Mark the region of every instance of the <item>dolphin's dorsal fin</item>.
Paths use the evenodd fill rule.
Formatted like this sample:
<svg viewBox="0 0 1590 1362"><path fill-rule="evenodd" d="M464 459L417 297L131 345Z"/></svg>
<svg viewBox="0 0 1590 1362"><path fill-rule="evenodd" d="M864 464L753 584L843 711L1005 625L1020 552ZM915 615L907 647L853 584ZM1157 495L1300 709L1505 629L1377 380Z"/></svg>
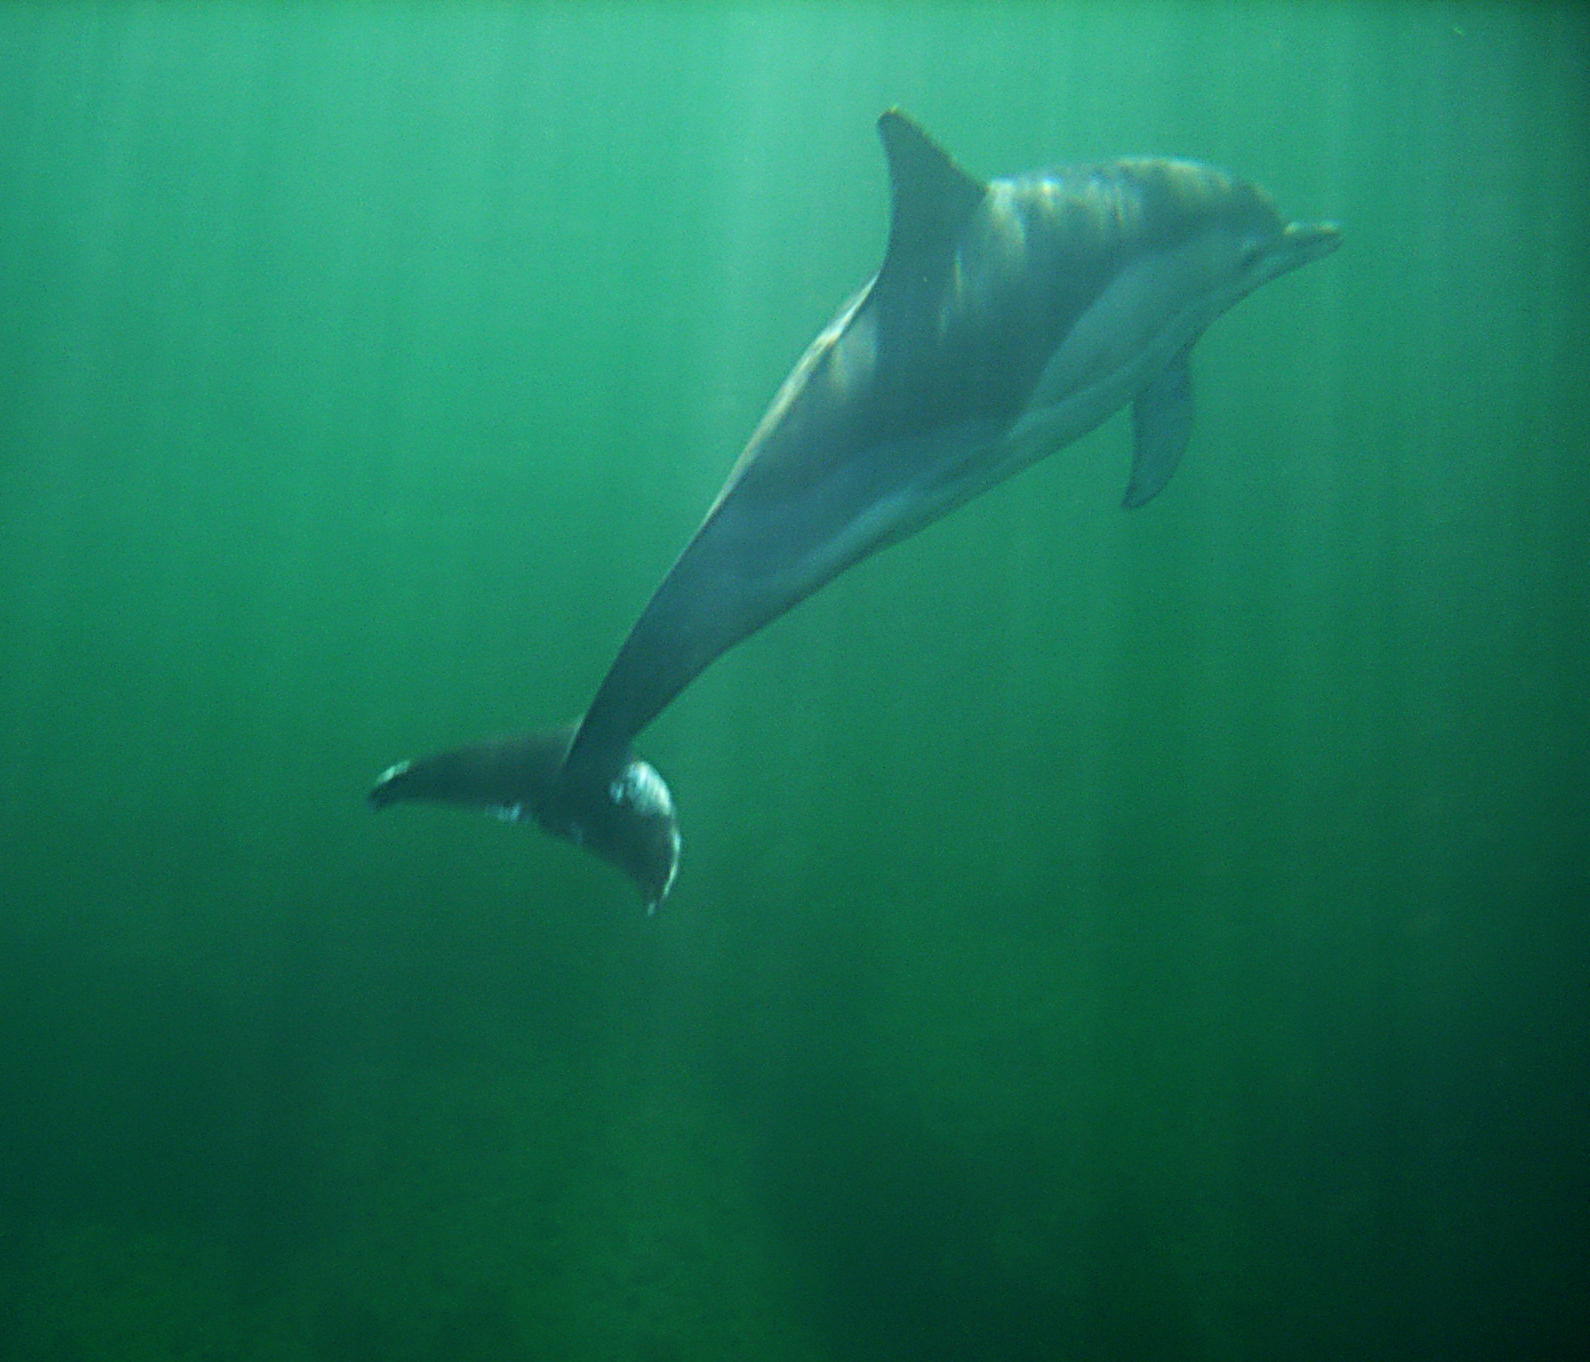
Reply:
<svg viewBox="0 0 1590 1362"><path fill-rule="evenodd" d="M882 273L892 273L900 268L921 267L949 252L965 225L985 197L986 186L967 173L908 116L895 107L881 115L877 124L888 162L892 192L892 218L888 248Z"/></svg>

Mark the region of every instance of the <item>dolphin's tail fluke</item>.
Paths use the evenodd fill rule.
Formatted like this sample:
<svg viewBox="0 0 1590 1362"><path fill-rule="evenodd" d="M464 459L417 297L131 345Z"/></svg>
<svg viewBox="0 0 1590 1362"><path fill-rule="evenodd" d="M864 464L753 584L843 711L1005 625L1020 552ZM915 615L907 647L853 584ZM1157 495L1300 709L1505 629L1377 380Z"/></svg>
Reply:
<svg viewBox="0 0 1590 1362"><path fill-rule="evenodd" d="M382 774L367 799L376 810L406 800L441 802L480 809L508 822L535 822L547 831L574 842L619 868L637 885L649 913L654 912L670 890L678 867L680 840L671 792L652 765L628 753L612 765L571 767L565 761L577 723L559 728L453 749L395 765Z"/></svg>

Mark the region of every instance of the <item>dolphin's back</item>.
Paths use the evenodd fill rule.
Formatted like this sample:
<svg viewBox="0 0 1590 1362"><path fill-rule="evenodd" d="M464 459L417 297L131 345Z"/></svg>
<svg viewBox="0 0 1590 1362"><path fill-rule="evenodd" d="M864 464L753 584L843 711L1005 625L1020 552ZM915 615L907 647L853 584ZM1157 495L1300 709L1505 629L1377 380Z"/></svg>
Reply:
<svg viewBox="0 0 1590 1362"><path fill-rule="evenodd" d="M699 530L657 590L603 680L570 755L607 764L716 657L873 552L910 535L988 485L978 471L1027 409L1050 361L1109 281L1136 257L1173 248L1218 213L1276 214L1255 191L1198 162L1146 159L1051 169L983 184L971 179L920 131L896 114L882 121L895 195L889 248L880 270L819 335L778 393ZM1027 463L1062 440L1022 453Z"/></svg>

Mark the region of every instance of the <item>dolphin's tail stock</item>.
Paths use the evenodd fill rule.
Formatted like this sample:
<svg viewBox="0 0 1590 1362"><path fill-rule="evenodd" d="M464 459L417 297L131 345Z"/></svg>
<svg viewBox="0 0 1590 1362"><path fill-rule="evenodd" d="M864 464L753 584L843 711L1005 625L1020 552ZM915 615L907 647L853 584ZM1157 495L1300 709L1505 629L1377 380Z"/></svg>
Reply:
<svg viewBox="0 0 1590 1362"><path fill-rule="evenodd" d="M374 809L410 799L475 807L511 823L533 821L552 834L566 838L622 870L636 884L650 914L664 900L675 878L681 845L671 792L653 766L629 753L613 763L567 762L577 724L454 749L395 765L382 774L367 799Z"/></svg>

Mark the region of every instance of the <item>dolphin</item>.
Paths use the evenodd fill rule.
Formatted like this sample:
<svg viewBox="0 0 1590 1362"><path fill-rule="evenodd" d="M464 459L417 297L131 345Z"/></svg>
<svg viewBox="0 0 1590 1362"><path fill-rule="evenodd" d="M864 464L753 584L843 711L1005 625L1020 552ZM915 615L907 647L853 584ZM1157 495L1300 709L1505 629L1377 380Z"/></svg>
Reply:
<svg viewBox="0 0 1590 1362"><path fill-rule="evenodd" d="M1134 452L1123 504L1139 508L1166 487L1188 443L1193 413L1188 353L1210 323L1257 287L1335 250L1341 237L1334 223L1284 222L1263 191L1207 164L1177 159L1133 159L1042 170L984 182L967 173L906 114L891 108L878 121L891 183L891 223L883 265L817 336L776 394L703 521L642 612L583 716L568 725L445 751L388 768L367 797L376 809L406 799L472 806L571 840L627 874L653 913L676 881L681 844L673 796L655 767L633 753L633 740L709 663L850 567L1087 433L1124 405L1133 407Z"/></svg>

